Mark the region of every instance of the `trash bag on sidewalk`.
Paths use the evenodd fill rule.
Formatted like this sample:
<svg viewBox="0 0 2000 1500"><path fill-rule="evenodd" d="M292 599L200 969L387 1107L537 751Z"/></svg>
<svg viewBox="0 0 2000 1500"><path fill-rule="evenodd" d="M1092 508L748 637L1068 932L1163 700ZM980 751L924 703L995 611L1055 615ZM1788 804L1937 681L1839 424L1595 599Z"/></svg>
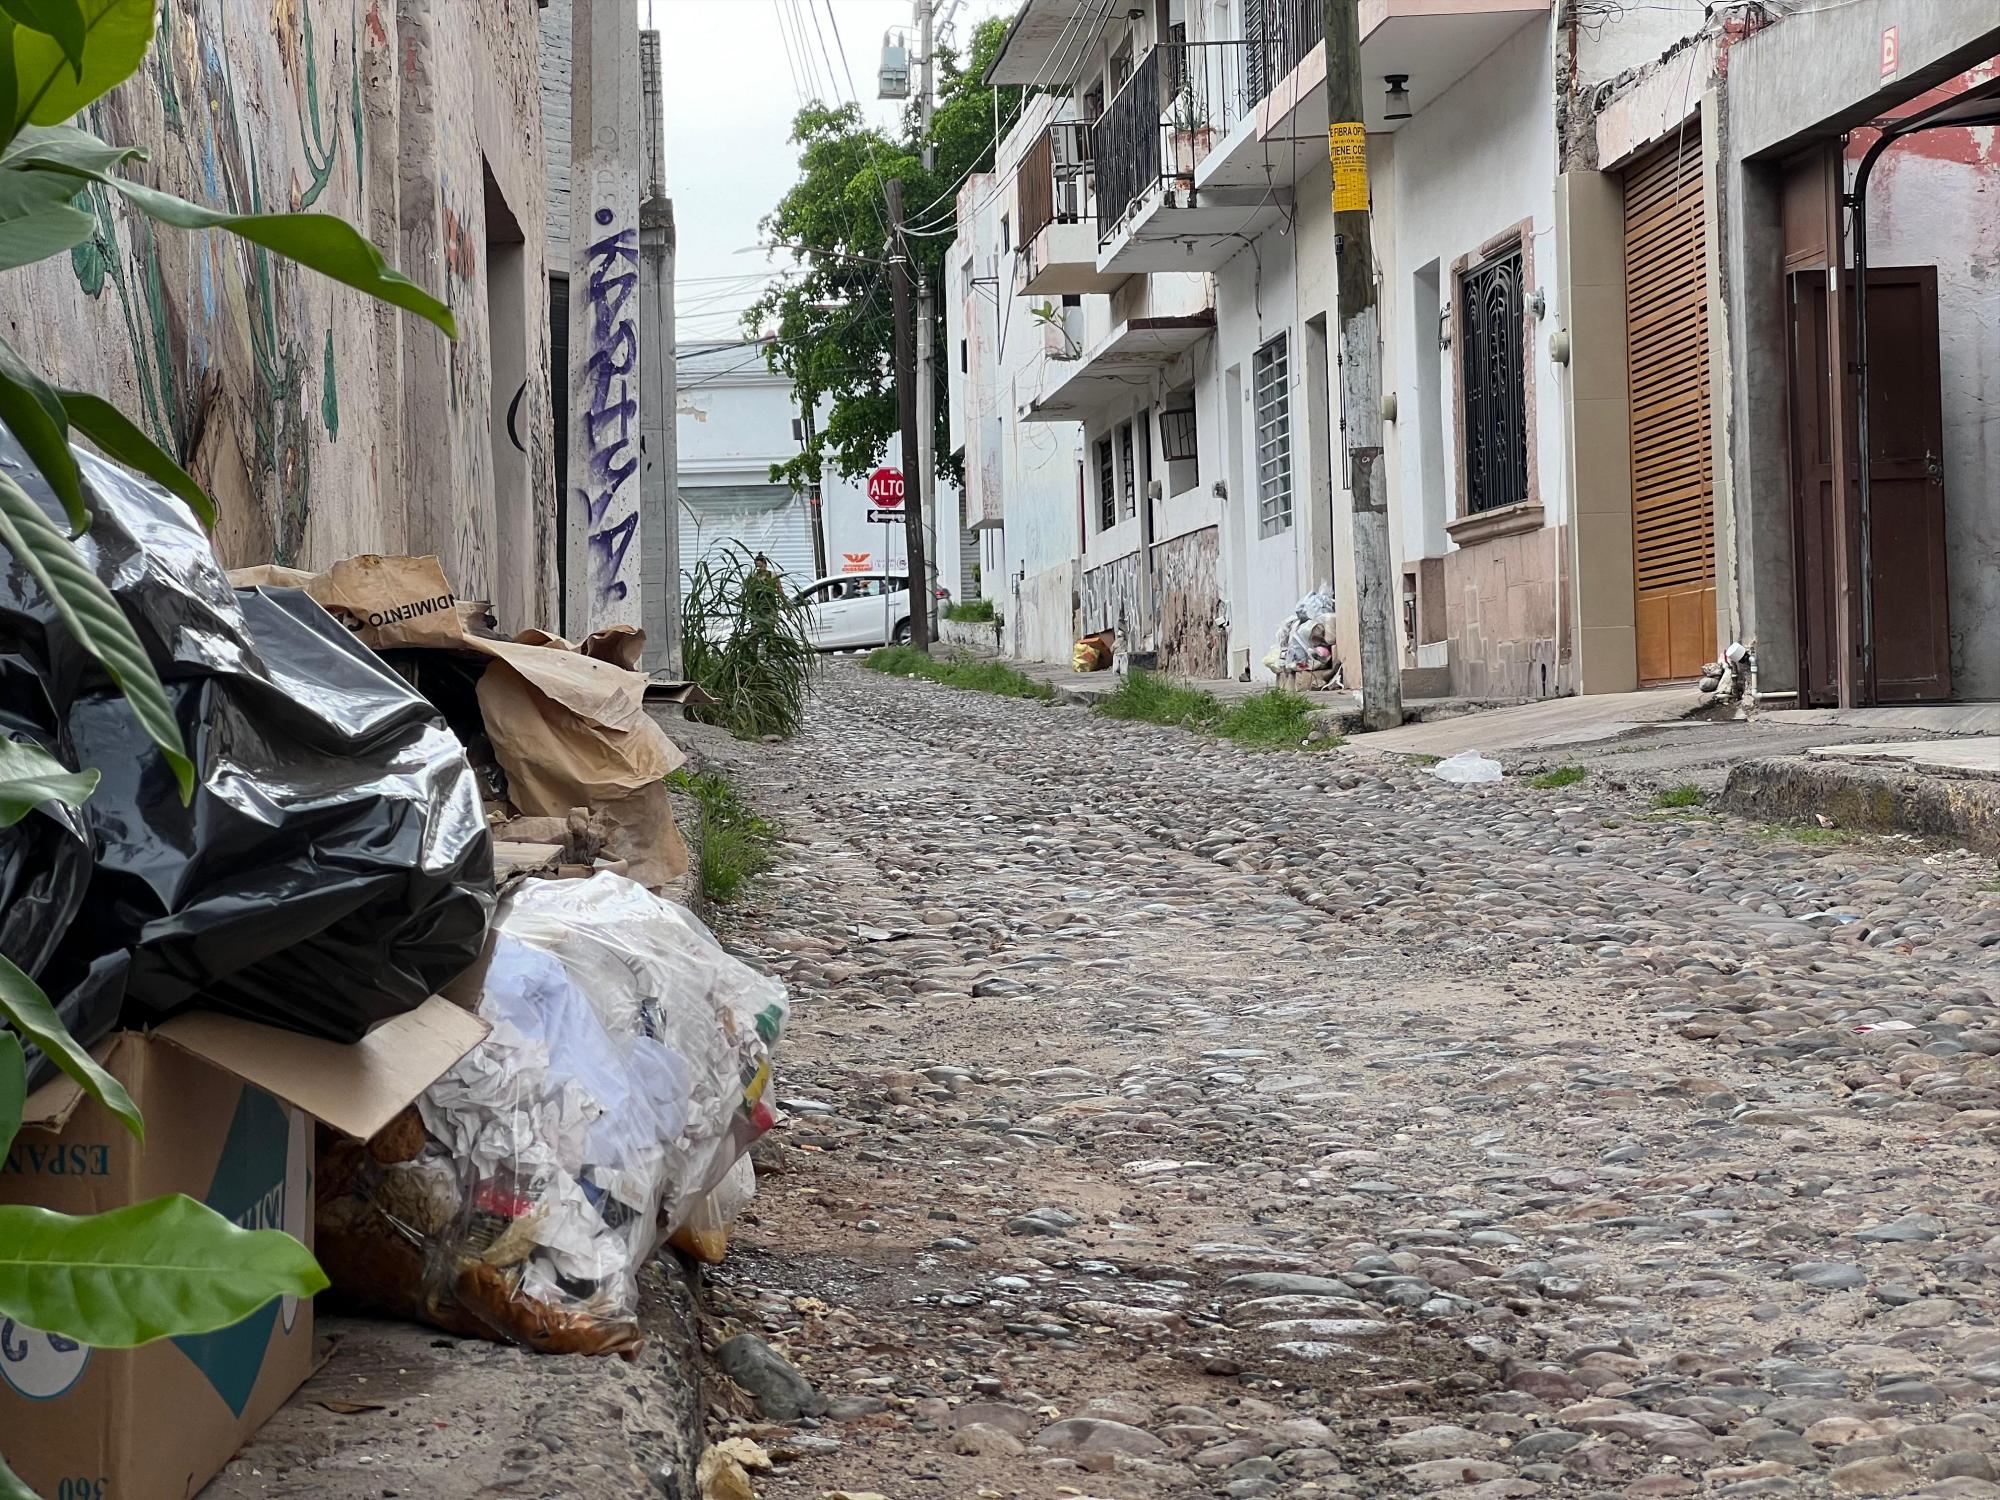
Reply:
<svg viewBox="0 0 2000 1500"><path fill-rule="evenodd" d="M788 1013L785 987L728 955L694 916L620 875L600 873L586 880L527 880L500 903L490 960L480 978L478 1010L493 1033L420 1099L421 1148L379 1140L323 1156L316 1249L338 1292L363 1305L561 1354L629 1352L638 1348L638 1274L646 1259L693 1215L773 1118L766 1098L773 1049Z"/></svg>
<svg viewBox="0 0 2000 1500"><path fill-rule="evenodd" d="M1485 757L1475 750L1467 750L1441 761L1431 767L1431 773L1440 780L1455 784L1477 784L1497 782L1503 778L1504 769L1500 762Z"/></svg>
<svg viewBox="0 0 2000 1500"><path fill-rule="evenodd" d="M77 547L127 615L161 678L198 776L193 803L183 807L171 770L103 671L57 619L39 585L18 562L0 571L0 732L35 742L69 766L100 771L99 789L77 814L46 806L0 834L0 950L40 981L75 1036L88 1046L120 1024L148 1025L193 1004L336 1040L355 1042L376 1023L414 1008L479 956L492 899L491 844L464 752L431 707L301 592L232 590L206 536L182 503L151 483L81 449L76 453L96 519ZM11 435L0 428L0 461L53 519L61 507ZM38 1057L34 1081L50 1073Z"/></svg>

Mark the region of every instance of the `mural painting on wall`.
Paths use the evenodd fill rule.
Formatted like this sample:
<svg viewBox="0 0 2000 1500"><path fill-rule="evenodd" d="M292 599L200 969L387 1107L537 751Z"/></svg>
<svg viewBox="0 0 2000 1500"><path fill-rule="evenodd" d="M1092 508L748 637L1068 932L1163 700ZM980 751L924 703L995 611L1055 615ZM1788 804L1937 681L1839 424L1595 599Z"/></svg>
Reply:
<svg viewBox="0 0 2000 1500"><path fill-rule="evenodd" d="M300 270L261 248L222 234L156 236L149 221L116 208L106 190L92 186L76 199L97 221L97 232L71 252L76 285L95 302L110 292L131 353L136 391L134 418L215 495L219 509L217 540L229 562L300 559L311 513L316 424L330 443L340 430L333 326L307 302ZM361 218L351 206L320 202L346 162L360 163L363 146L361 75L355 36L321 68L310 0L274 0L268 36L292 94L292 119L261 121L247 114L237 76L239 55L254 54L262 38L232 46L227 19L245 12L220 0L167 0L147 71L90 108L89 125L106 140L148 142L154 180L199 201L237 213L316 209ZM272 170L270 137L297 132L294 164ZM350 105L346 123L322 100L342 98L341 82ZM358 167L343 175L358 186Z"/></svg>
<svg viewBox="0 0 2000 1500"><path fill-rule="evenodd" d="M589 275L586 292L590 321L585 387L589 398L584 406L589 485L576 496L586 508L588 556L594 603L622 603L631 591L625 576L628 551L638 526L637 485L638 456L629 436L639 409L630 387L636 377L637 347L634 300L638 278L637 236L634 228L614 228L615 211L600 206L593 216L603 235L588 248Z"/></svg>

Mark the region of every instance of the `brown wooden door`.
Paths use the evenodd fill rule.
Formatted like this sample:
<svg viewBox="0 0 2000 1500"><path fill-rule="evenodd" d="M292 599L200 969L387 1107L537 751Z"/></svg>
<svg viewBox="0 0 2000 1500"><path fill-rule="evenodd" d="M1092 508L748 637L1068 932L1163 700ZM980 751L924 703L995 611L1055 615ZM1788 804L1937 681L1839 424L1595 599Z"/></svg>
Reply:
<svg viewBox="0 0 2000 1500"><path fill-rule="evenodd" d="M1839 543L1833 508L1835 477L1831 371L1829 366L1826 272L1818 268L1790 275L1787 286L1790 322L1788 398L1794 514L1795 570L1800 639L1801 706L1833 706L1839 703L1838 656L1839 577L1834 550Z"/></svg>
<svg viewBox="0 0 2000 1500"><path fill-rule="evenodd" d="M1886 703L1937 701L1951 696L1948 584L1944 526L1941 389L1935 267L1871 268L1869 308L1872 472L1869 560L1874 668L1871 681L1859 682L1858 701ZM1802 702L1812 706L1838 703L1840 576L1859 576L1858 377L1851 369L1841 391L1848 460L1838 468L1845 479L1850 565L1843 571L1835 551L1842 533L1834 514L1836 471L1824 271L1808 271L1790 276L1791 360L1787 392L1791 431ZM1855 348L1852 285L1842 295L1845 348Z"/></svg>
<svg viewBox="0 0 2000 1500"><path fill-rule="evenodd" d="M1717 655L1713 488L1704 201L1699 131L1690 128L1627 171L1625 178L1625 258L1638 676L1646 684L1688 680Z"/></svg>
<svg viewBox="0 0 2000 1500"><path fill-rule="evenodd" d="M1873 700L1882 703L1934 701L1950 697L1952 689L1944 518L1943 446L1936 268L1925 266L1869 270L1870 446L1872 450L1868 559L1872 594Z"/></svg>

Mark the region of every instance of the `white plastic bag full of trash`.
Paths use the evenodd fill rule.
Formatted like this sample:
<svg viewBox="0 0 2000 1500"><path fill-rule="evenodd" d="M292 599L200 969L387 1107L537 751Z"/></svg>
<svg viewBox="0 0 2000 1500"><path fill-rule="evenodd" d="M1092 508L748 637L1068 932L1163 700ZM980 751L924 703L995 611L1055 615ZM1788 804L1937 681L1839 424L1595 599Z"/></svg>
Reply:
<svg viewBox="0 0 2000 1500"><path fill-rule="evenodd" d="M1467 750L1439 762L1431 767L1431 773L1437 778L1452 784L1476 784L1498 782L1503 778L1504 771L1500 762L1483 756L1475 750Z"/></svg>

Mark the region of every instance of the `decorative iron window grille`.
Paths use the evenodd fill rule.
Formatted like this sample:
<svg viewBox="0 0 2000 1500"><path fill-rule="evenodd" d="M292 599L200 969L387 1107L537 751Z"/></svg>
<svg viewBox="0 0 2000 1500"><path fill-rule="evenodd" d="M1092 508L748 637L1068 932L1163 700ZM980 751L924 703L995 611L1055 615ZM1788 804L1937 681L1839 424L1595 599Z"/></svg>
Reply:
<svg viewBox="0 0 2000 1500"><path fill-rule="evenodd" d="M1129 519L1136 514L1136 475L1133 424L1128 422L1121 426L1119 435L1123 477L1121 519Z"/></svg>
<svg viewBox="0 0 2000 1500"><path fill-rule="evenodd" d="M1196 416L1194 407L1162 411L1160 415L1161 445L1164 458L1171 463L1198 459Z"/></svg>
<svg viewBox="0 0 2000 1500"><path fill-rule="evenodd" d="M1257 350L1253 362L1253 412L1255 428L1260 534L1269 537L1292 525L1292 447L1289 402L1289 361L1286 335L1281 334Z"/></svg>
<svg viewBox="0 0 2000 1500"><path fill-rule="evenodd" d="M1117 519L1115 508L1116 502L1112 444L1109 438L1099 440L1096 449L1098 474L1099 524L1101 532L1114 528Z"/></svg>
<svg viewBox="0 0 2000 1500"><path fill-rule="evenodd" d="M1466 491L1463 510L1467 516L1526 502L1528 496L1525 398L1523 258L1519 244L1482 264L1462 277L1460 302L1463 317L1462 382Z"/></svg>

